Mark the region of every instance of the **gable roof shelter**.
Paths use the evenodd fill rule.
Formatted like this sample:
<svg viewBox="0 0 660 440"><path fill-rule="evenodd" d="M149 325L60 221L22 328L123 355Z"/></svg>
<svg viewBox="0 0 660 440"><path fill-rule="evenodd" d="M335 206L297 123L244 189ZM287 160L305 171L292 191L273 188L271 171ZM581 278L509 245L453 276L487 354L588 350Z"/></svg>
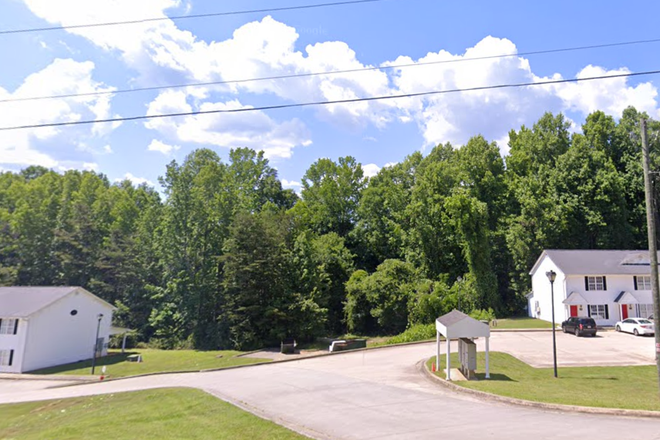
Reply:
<svg viewBox="0 0 660 440"><path fill-rule="evenodd" d="M546 255L565 275L600 275L604 274L615 275L648 275L650 264L649 252L641 250L544 250L530 271L529 275L534 275Z"/></svg>
<svg viewBox="0 0 660 440"><path fill-rule="evenodd" d="M439 369L440 345L440 335L444 336L446 340L446 380L451 381L451 366L450 361L451 343L451 339L471 338L485 337L486 359L486 378L490 378L489 369L489 345L490 329L489 325L475 319L458 310L454 310L436 319L436 363Z"/></svg>

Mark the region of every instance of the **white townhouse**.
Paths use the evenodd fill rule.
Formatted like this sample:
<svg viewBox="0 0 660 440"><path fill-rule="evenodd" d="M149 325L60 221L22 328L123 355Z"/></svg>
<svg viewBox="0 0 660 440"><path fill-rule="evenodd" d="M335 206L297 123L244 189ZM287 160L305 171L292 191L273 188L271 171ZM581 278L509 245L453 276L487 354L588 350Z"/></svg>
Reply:
<svg viewBox="0 0 660 440"><path fill-rule="evenodd" d="M589 316L595 319L597 325L614 325L617 321L630 317L649 317L653 312L653 305L651 289L649 251L611 250L544 250L530 272L532 279L532 291L527 295L529 316L551 322L551 285L546 273L552 270L557 274L554 284L555 322L560 323L572 316Z"/></svg>
<svg viewBox="0 0 660 440"><path fill-rule="evenodd" d="M114 307L81 287L0 287L0 373L21 373L39 369L92 358L95 348L97 356L106 355Z"/></svg>

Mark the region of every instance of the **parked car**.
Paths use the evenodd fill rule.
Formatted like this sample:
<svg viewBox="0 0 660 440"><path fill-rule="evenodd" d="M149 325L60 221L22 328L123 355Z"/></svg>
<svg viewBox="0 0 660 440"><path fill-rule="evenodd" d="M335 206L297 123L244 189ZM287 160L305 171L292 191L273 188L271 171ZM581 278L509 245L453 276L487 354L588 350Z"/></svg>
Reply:
<svg viewBox="0 0 660 440"><path fill-rule="evenodd" d="M570 317L567 321L562 322L561 326L564 333L573 333L577 336L581 336L585 335L596 336L597 332L597 327L594 319L589 317Z"/></svg>
<svg viewBox="0 0 660 440"><path fill-rule="evenodd" d="M654 326L653 322L647 319L641 318L628 318L622 321L617 322L615 327L616 331L621 332L633 333L635 336L642 335L655 335Z"/></svg>
<svg viewBox="0 0 660 440"><path fill-rule="evenodd" d="M654 322L654 314L651 314L648 318L649 320Z"/></svg>

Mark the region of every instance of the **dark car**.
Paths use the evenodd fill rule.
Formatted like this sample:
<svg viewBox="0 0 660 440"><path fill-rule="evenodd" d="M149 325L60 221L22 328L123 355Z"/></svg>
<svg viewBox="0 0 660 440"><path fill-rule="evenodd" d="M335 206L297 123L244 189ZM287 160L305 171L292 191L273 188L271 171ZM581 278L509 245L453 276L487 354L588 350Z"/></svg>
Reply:
<svg viewBox="0 0 660 440"><path fill-rule="evenodd" d="M572 317L562 323L561 325L563 333L573 333L577 336L588 335L592 336L596 336L597 330L596 324L593 318L587 317Z"/></svg>

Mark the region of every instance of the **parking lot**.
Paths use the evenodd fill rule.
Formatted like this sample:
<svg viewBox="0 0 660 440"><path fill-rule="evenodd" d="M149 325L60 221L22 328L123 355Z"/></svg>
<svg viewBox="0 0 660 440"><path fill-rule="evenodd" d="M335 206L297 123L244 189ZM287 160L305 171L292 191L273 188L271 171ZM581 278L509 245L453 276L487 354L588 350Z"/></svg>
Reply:
<svg viewBox="0 0 660 440"><path fill-rule="evenodd" d="M653 337L636 337L630 334L620 333L613 331L600 331L596 337L577 337L571 334L564 334L559 329L556 333L558 366L609 366L646 365L655 363L653 347L655 342ZM491 332L490 350L495 351L501 351L512 355L534 367L552 367L553 363L552 354L552 332ZM480 351L484 350L484 340L479 340L478 345Z"/></svg>

